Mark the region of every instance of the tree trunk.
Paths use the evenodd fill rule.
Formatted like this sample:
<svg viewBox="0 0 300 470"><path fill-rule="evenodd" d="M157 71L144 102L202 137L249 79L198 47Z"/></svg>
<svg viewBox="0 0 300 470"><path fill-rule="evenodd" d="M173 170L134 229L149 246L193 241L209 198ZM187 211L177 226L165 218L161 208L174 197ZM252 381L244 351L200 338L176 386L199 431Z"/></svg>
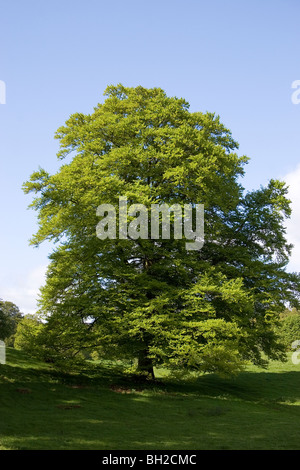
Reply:
<svg viewBox="0 0 300 470"><path fill-rule="evenodd" d="M139 352L138 361L138 371L146 373L144 372L146 372L148 376L149 376L154 380L155 378L153 366L152 361L147 355L147 350L142 350Z"/></svg>

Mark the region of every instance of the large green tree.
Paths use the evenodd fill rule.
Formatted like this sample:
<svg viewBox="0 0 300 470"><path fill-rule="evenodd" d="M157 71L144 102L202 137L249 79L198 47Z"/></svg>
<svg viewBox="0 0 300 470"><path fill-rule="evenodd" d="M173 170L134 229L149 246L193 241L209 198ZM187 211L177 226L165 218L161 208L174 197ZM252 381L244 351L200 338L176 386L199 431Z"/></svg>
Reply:
<svg viewBox="0 0 300 470"><path fill-rule="evenodd" d="M247 157L237 155L238 145L214 113L189 112L189 104L183 99L168 97L162 89L129 88L120 85L107 87L105 102L97 106L91 114L73 114L55 136L61 141L58 157L65 162L53 176L43 169L34 172L24 186L25 193L35 193L31 206L38 211L39 231L32 237L32 244L38 245L45 240L52 240L57 244L50 257L46 283L41 292L40 310L47 320L46 328L54 334L65 354L67 350L99 347L103 353L118 357L137 358L139 369L153 375L153 366L163 364L170 368L228 373L239 370L247 360L262 364L262 355L272 358L280 357L281 349L274 332L274 323L287 302L297 304L299 292L299 276L285 272L291 248L285 238L284 219L291 214L285 183L275 180L255 191L246 192L241 184ZM96 235L96 227L100 220L96 208L101 204L112 204L117 210L120 196L127 197L128 204L139 203L148 208L153 204L189 204L195 209L195 204L204 204L205 224L205 242L201 250L186 250L186 239L142 239L99 239Z"/></svg>

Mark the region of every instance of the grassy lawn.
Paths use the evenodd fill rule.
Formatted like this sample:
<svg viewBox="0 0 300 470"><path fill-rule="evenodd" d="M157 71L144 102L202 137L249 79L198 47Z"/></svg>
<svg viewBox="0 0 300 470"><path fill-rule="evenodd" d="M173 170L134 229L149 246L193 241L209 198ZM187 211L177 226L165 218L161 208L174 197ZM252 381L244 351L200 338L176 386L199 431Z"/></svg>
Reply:
<svg viewBox="0 0 300 470"><path fill-rule="evenodd" d="M0 449L12 450L17 449L102 449L109 450L142 449L146 450L259 449L300 449L300 365L294 365L290 360L286 363L273 362L267 370L251 367L234 379L222 379L213 375L205 375L196 379L180 382L166 378L151 385L138 384L112 372L108 367L75 375L59 375L48 366L28 358L19 351L9 349L7 353L7 365L0 365Z"/></svg>

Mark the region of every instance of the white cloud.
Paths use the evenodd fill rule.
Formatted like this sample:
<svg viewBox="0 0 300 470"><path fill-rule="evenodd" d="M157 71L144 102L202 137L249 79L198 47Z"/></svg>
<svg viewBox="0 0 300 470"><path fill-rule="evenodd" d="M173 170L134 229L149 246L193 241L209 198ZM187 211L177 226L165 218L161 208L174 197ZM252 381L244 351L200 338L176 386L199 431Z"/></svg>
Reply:
<svg viewBox="0 0 300 470"><path fill-rule="evenodd" d="M294 246L288 267L288 271L295 271L300 272L300 164L295 170L286 175L283 179L289 187L289 191L288 196L292 202L291 206L292 210L291 218L286 220L287 233L287 237L288 241L294 245Z"/></svg>
<svg viewBox="0 0 300 470"><path fill-rule="evenodd" d="M39 293L39 289L44 283L47 266L40 266L30 270L24 275L20 276L13 281L7 278L0 288L0 298L6 301L10 301L17 305L22 313L26 314L30 313L31 314L36 312L37 308L37 301Z"/></svg>

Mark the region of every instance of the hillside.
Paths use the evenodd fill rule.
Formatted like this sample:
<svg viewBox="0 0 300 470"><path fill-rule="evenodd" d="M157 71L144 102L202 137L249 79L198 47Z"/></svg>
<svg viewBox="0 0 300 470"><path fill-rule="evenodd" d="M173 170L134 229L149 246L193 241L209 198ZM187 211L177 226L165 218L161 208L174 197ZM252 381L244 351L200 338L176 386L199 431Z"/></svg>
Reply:
<svg viewBox="0 0 300 470"><path fill-rule="evenodd" d="M8 349L7 364L0 366L0 449L10 450L17 449L103 449L107 450L144 449L174 450L229 449L300 449L300 365L293 365L291 361L284 363L272 363L267 371L252 367L234 379L221 379L211 374L184 382L168 379L159 380L154 384L143 385L116 374L108 366L84 371L80 374L66 375L56 373L51 367L29 358L19 351Z"/></svg>

